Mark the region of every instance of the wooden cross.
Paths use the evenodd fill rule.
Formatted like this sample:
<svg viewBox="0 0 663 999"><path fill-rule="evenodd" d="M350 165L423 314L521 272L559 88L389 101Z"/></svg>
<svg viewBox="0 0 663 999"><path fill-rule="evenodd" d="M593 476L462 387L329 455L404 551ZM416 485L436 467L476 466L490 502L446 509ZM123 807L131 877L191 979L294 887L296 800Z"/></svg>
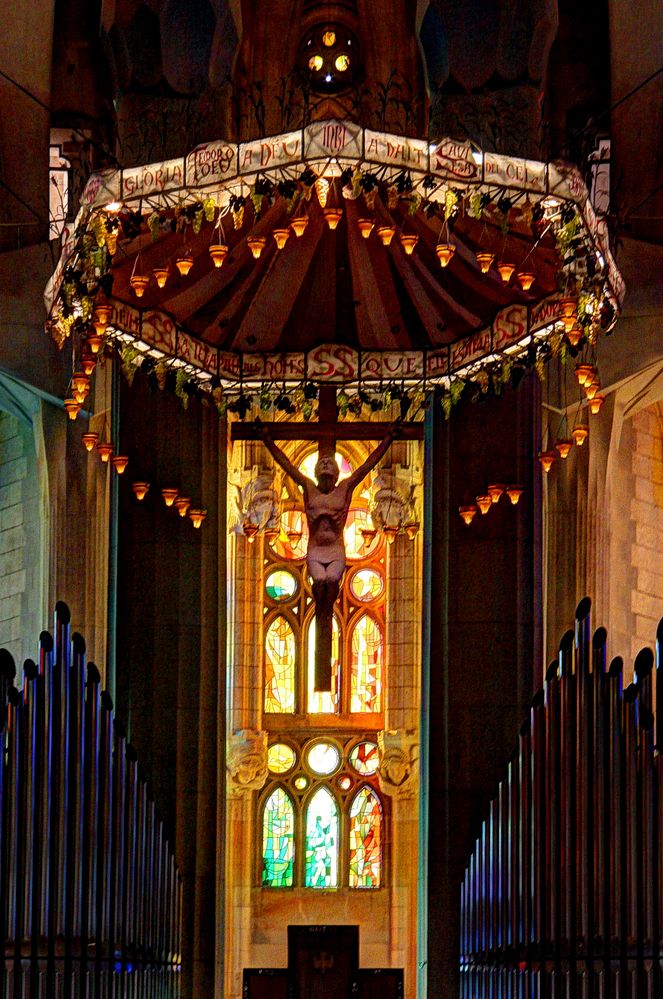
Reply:
<svg viewBox="0 0 663 999"><path fill-rule="evenodd" d="M278 440L313 440L318 443L319 458L334 457L338 440L384 440L391 431L392 439L421 440L424 432L421 423L401 424L394 433L394 424L382 422L357 422L339 423L335 387L331 385L321 386L319 396L318 421L314 423L290 422L278 422L262 423L258 429L255 424L233 423L231 427L231 441L259 440L264 433L272 442ZM329 691L331 687L331 623L329 603L323 615L317 598L324 599L320 592L316 598L316 653L314 687L315 691ZM275 458L283 463L284 457L276 448ZM290 474L297 476L297 470L291 465ZM314 596L316 586L326 586L323 582L314 583ZM330 595L325 600L334 600L334 593L327 591ZM274 448L266 440L267 447Z"/></svg>

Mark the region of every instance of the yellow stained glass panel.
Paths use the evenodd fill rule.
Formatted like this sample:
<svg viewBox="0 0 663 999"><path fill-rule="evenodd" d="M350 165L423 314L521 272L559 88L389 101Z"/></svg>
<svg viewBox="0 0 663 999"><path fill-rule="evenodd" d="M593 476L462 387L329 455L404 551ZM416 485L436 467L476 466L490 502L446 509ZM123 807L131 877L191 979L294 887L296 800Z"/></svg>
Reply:
<svg viewBox="0 0 663 999"><path fill-rule="evenodd" d="M268 713L292 713L295 709L295 666L296 656L295 637L292 628L284 616L278 616L271 622L265 637L265 677L264 710Z"/></svg>
<svg viewBox="0 0 663 999"><path fill-rule="evenodd" d="M352 632L351 655L351 712L378 712L382 710L381 694L382 690L383 640L382 631L378 623L365 613L357 622Z"/></svg>

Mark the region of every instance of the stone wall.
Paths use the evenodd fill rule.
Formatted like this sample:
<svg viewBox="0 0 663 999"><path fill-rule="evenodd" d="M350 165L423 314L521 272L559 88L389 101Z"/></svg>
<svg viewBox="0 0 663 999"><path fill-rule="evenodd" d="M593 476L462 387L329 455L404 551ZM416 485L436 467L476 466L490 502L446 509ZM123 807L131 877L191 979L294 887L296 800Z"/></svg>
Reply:
<svg viewBox="0 0 663 999"><path fill-rule="evenodd" d="M631 502L631 516L632 534L630 558L632 569L631 607L633 622L630 653L633 659L643 645L651 645L654 639L658 622L663 615L663 572L661 566L661 554L663 550L663 404L658 403L638 412L632 419L632 453L633 495Z"/></svg>

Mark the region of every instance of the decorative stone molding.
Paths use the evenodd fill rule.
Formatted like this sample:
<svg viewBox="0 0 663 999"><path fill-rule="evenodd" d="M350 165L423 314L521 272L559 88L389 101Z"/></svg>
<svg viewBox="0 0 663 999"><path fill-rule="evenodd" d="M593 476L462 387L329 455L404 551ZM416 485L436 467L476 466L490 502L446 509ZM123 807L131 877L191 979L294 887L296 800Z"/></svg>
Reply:
<svg viewBox="0 0 663 999"><path fill-rule="evenodd" d="M260 790L266 781L268 773L267 762L267 732L248 729L242 729L231 734L228 739L227 750L227 784L229 793L234 796Z"/></svg>
<svg viewBox="0 0 663 999"><path fill-rule="evenodd" d="M417 790L418 779L419 741L415 730L386 730L378 734L378 742L380 761L378 773L381 789L384 794L399 799L413 798Z"/></svg>

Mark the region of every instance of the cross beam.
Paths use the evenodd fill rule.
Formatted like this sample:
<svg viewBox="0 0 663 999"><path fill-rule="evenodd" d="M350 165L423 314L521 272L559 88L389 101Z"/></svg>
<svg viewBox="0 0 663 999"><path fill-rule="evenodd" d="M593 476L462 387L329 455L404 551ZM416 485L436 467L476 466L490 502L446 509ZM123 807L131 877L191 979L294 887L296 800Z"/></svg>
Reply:
<svg viewBox="0 0 663 999"><path fill-rule="evenodd" d="M388 422L368 421L346 422L263 422L262 426L273 440L329 440L380 441L395 424ZM260 440L260 436L253 423L236 422L231 424L231 438L232 442ZM394 440L423 440L423 422L407 422L402 423L394 435Z"/></svg>

